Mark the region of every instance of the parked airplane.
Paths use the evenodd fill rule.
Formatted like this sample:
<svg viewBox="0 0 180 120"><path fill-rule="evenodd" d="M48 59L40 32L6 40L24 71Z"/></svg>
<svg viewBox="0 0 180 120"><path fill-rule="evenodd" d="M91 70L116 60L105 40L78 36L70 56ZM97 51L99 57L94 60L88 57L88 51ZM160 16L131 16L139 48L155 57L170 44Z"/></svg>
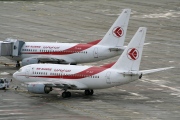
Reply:
<svg viewBox="0 0 180 120"><path fill-rule="evenodd" d="M28 65L29 64L33 64L41 62L44 63L52 63L73 64L91 62L97 61L113 57L121 54L125 48L124 45L123 47L125 38L129 20L131 9L124 9L120 16L117 19L109 30L103 38L102 40L97 40L92 42L86 43L59 43L39 42L25 42L21 49L20 56L16 57L7 57L10 59L17 61L16 67L20 67L20 65L19 61L22 61L22 66Z"/></svg>
<svg viewBox="0 0 180 120"><path fill-rule="evenodd" d="M163 68L139 71L139 69L142 53L146 32L146 28L144 27L140 27L120 57L117 61L117 62L97 67L93 66L80 66L68 65L46 64L33 64L25 66L19 69L19 71L15 72L12 76L17 80L28 83L27 88L29 92L37 93L42 94L51 92L53 87L62 89L65 91L61 94L63 98L70 97L71 93L67 91L68 89L77 90L85 90L85 95L93 95L94 92L93 89L100 89L107 88L124 84L134 81L141 78L143 76L142 75L159 71L166 70L172 68L172 67Z"/></svg>

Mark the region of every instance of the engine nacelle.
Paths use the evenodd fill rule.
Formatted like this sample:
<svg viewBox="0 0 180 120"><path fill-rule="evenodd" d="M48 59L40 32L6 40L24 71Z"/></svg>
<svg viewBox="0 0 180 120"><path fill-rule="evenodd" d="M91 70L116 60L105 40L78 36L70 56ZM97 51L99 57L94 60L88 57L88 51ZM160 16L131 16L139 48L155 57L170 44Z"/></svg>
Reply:
<svg viewBox="0 0 180 120"><path fill-rule="evenodd" d="M31 64L35 64L39 62L37 58L26 58L22 60L22 66L23 66Z"/></svg>
<svg viewBox="0 0 180 120"><path fill-rule="evenodd" d="M51 90L52 92L52 87L48 87L43 84L29 84L27 87L28 91L33 93L40 94L48 94Z"/></svg>

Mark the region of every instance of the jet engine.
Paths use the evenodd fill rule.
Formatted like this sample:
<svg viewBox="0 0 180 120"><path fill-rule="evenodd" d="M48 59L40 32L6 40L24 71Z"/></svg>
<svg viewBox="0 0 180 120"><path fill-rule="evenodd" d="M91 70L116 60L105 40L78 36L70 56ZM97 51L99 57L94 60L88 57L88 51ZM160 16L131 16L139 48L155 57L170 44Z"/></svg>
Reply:
<svg viewBox="0 0 180 120"><path fill-rule="evenodd" d="M48 94L51 90L52 92L52 87L48 87L43 84L31 84L27 85L27 87L28 91L33 93L40 94Z"/></svg>
<svg viewBox="0 0 180 120"><path fill-rule="evenodd" d="M39 62L37 58L26 58L22 60L22 66L29 65L30 64L34 64Z"/></svg>

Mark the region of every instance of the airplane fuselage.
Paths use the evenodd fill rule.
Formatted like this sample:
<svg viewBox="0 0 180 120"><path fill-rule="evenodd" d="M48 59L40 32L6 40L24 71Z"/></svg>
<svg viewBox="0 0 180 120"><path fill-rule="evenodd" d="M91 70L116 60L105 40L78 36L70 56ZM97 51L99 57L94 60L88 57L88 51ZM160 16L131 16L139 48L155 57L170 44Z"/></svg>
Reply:
<svg viewBox="0 0 180 120"><path fill-rule="evenodd" d="M16 72L16 79L17 79L23 82L50 82L57 83L61 81L73 84L77 86L76 90L77 89L100 89L107 88L124 84L131 82L138 79L138 75L133 75L133 76L121 74L119 70L104 67L84 66L62 65L48 64L47 64L40 64L36 65L30 65L23 67L18 71L21 73Z"/></svg>
<svg viewBox="0 0 180 120"><path fill-rule="evenodd" d="M84 43L57 43L39 42L25 42L21 50L21 55L18 57L7 57L10 59L18 61L21 61L26 58L49 58L53 58L66 61L64 62L67 63L79 63L92 62L101 60L113 57L121 54L123 52L121 51L113 51L109 50L109 46L104 46L96 44L100 41L90 44Z"/></svg>

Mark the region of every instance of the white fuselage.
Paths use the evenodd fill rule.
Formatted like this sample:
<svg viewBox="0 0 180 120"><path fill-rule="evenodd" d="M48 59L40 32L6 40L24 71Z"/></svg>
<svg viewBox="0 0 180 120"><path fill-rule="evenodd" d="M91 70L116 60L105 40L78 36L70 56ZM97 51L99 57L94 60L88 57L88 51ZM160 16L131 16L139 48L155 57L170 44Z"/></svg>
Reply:
<svg viewBox="0 0 180 120"><path fill-rule="evenodd" d="M26 58L53 58L66 61L66 63L79 63L92 62L101 60L116 56L121 54L123 52L121 51L111 51L109 50L109 46L104 46L96 44L100 41L88 44L89 43L57 43L39 42L25 42L25 43L22 47L21 51L21 55L18 57L7 57L10 59L18 61L21 61Z"/></svg>
<svg viewBox="0 0 180 120"><path fill-rule="evenodd" d="M56 83L67 82L67 84L72 84L77 86L77 89L98 89L107 88L124 84L131 82L138 79L138 75L133 75L133 76L121 74L119 70L109 68L105 67L84 66L65 65L47 64L46 64L31 64L33 65L28 65L23 67L12 76L18 80L24 82L45 82Z"/></svg>

